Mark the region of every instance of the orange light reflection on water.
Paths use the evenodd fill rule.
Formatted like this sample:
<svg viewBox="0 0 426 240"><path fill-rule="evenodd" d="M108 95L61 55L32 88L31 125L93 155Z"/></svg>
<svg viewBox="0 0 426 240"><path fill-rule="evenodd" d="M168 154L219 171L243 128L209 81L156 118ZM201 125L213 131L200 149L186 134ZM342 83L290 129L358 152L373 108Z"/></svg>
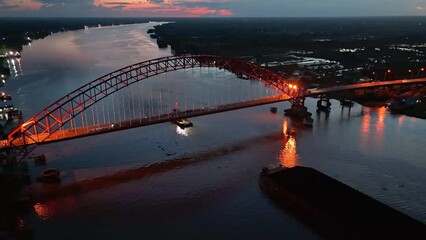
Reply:
<svg viewBox="0 0 426 240"><path fill-rule="evenodd" d="M363 109L364 113L362 118L360 140L360 150L368 152L372 150L376 152L383 151L384 143L384 131L386 126L385 123L385 118L388 110L384 107L374 109L368 108ZM374 112L375 112L377 116L374 116Z"/></svg>
<svg viewBox="0 0 426 240"><path fill-rule="evenodd" d="M405 115L400 115L398 119L398 125L400 126L404 124L405 119Z"/></svg>
<svg viewBox="0 0 426 240"><path fill-rule="evenodd" d="M366 108L362 111L365 111L363 117L362 116L362 121L361 130L363 134L361 135L364 136L365 136L365 134L370 132L370 125L371 119L370 112L370 108Z"/></svg>
<svg viewBox="0 0 426 240"><path fill-rule="evenodd" d="M47 220L51 219L60 215L63 215L72 212L76 207L76 203L74 198L72 197L67 197L60 200L48 201L42 203L38 203L34 204L34 208L35 212L40 219L43 220Z"/></svg>
<svg viewBox="0 0 426 240"><path fill-rule="evenodd" d="M53 214L48 206L42 203L37 203L34 205L34 209L38 217L43 220L47 220L51 218Z"/></svg>
<svg viewBox="0 0 426 240"><path fill-rule="evenodd" d="M280 152L279 160L281 165L288 168L294 167L298 164L299 157L297 153L297 149L296 140L294 136L292 135L292 131L289 131L288 123L286 119L284 119L282 127L283 135L284 136L283 141L283 146Z"/></svg>
<svg viewBox="0 0 426 240"><path fill-rule="evenodd" d="M385 126L385 121L386 113L387 111L385 107L381 107L376 109L378 118L375 125L376 127L377 135L383 137L383 134Z"/></svg>

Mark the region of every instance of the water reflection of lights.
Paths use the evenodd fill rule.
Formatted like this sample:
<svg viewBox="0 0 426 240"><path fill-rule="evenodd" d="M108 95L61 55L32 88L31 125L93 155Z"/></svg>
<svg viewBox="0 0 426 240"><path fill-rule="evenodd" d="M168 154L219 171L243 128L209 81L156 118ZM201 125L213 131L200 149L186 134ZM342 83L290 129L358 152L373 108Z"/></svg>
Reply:
<svg viewBox="0 0 426 240"><path fill-rule="evenodd" d="M186 137L190 135L191 132L191 128L182 128L178 126L176 126L176 133L179 135L186 136Z"/></svg>
<svg viewBox="0 0 426 240"><path fill-rule="evenodd" d="M398 123L400 126L403 125L403 124L405 120L405 115L400 115L398 118Z"/></svg>
<svg viewBox="0 0 426 240"><path fill-rule="evenodd" d="M14 58L12 59L7 59L8 66L10 70L11 76L14 77L18 76L18 73L22 71L20 60L19 58Z"/></svg>
<svg viewBox="0 0 426 240"><path fill-rule="evenodd" d="M386 113L387 111L385 107L382 107L377 109L377 114L378 118L376 124L376 129L378 134L382 134L384 130L385 126L385 119Z"/></svg>
<svg viewBox="0 0 426 240"><path fill-rule="evenodd" d="M387 112L386 107L381 107L376 109L366 108L364 114L362 118L361 127L360 143L360 147L363 151L368 150L373 150L379 152L383 150L384 133L385 125L385 119ZM377 114L374 117L374 111Z"/></svg>
<svg viewBox="0 0 426 240"><path fill-rule="evenodd" d="M295 138L288 129L288 123L286 119L284 119L283 124L283 130L282 128L284 138L283 142L283 146L280 152L279 160L281 165L288 168L294 167L296 166L299 159L297 152L296 140Z"/></svg>
<svg viewBox="0 0 426 240"><path fill-rule="evenodd" d="M363 134L369 133L370 129L371 116L370 115L370 108L366 108L365 111L367 111L362 114L364 114L362 118L361 130ZM364 112L364 109L363 110Z"/></svg>
<svg viewBox="0 0 426 240"><path fill-rule="evenodd" d="M47 205L41 203L37 203L34 205L34 209L38 217L43 220L47 220L51 218L53 215L52 211L51 210Z"/></svg>

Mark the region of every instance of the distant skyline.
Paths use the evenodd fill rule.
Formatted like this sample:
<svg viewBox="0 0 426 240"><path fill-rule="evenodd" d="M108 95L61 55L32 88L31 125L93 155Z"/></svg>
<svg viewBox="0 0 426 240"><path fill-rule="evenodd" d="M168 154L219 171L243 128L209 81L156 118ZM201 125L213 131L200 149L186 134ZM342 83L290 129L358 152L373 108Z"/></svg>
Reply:
<svg viewBox="0 0 426 240"><path fill-rule="evenodd" d="M324 17L353 16L426 16L426 0L0 0L0 17L7 17L17 16L22 17Z"/></svg>

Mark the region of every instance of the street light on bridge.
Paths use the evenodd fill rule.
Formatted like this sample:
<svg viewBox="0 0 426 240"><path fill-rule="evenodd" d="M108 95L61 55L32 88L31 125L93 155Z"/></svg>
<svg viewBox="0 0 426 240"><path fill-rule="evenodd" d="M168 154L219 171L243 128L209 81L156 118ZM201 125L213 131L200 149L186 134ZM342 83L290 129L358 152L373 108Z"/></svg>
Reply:
<svg viewBox="0 0 426 240"><path fill-rule="evenodd" d="M408 73L411 74L410 79L414 78L413 77L413 73L415 72L411 69L410 70L409 68Z"/></svg>
<svg viewBox="0 0 426 240"><path fill-rule="evenodd" d="M384 80L386 80L386 75L391 73L391 71L389 68L387 71L386 69L384 76Z"/></svg>
<svg viewBox="0 0 426 240"><path fill-rule="evenodd" d="M420 71L423 72L425 71L425 68L424 67L420 68L417 72L417 78L419 78Z"/></svg>

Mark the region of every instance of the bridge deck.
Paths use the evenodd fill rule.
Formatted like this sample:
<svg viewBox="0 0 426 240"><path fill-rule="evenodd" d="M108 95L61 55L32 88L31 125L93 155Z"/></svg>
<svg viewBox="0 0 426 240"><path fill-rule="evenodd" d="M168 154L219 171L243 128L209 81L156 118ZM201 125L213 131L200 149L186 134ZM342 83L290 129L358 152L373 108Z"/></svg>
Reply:
<svg viewBox="0 0 426 240"><path fill-rule="evenodd" d="M243 102L222 105L214 107L209 107L202 109L196 109L165 114L124 121L108 124L102 124L66 130L60 130L51 134L45 133L32 137L18 138L14 143L17 147L25 145L38 144L43 144L88 136L110 132L139 127L157 124L171 121L183 118L189 118L206 115L240 109L288 100L292 98L285 94L282 95L265 97ZM0 142L0 149L8 147L7 140L2 141L7 141L2 144ZM45 140L37 142L37 138Z"/></svg>

